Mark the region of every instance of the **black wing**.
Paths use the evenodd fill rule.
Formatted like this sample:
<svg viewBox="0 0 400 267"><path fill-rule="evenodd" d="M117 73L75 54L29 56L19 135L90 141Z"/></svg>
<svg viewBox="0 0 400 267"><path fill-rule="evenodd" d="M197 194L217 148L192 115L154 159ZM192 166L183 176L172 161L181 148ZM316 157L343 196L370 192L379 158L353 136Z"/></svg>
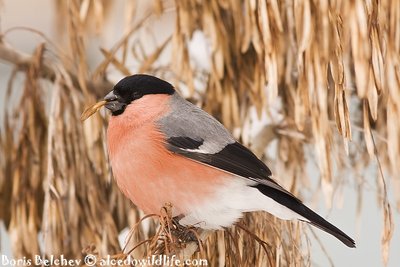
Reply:
<svg viewBox="0 0 400 267"><path fill-rule="evenodd" d="M227 144L223 149L216 153L206 153L201 150L201 146L205 141L201 139L197 140L187 137L172 137L167 140L167 147L171 152L176 153L191 159L202 163L222 170L251 180L274 188L291 196L291 193L286 190L270 178L272 174L269 168L248 149L244 146L237 142Z"/></svg>
<svg viewBox="0 0 400 267"><path fill-rule="evenodd" d="M237 142L228 145L217 153L213 154L204 153L196 150L203 144L204 140L195 140L188 137L172 137L168 139L168 147L170 151L177 153L189 158L243 177L252 178L264 179L272 174L269 168L261 161L248 149L239 143Z"/></svg>

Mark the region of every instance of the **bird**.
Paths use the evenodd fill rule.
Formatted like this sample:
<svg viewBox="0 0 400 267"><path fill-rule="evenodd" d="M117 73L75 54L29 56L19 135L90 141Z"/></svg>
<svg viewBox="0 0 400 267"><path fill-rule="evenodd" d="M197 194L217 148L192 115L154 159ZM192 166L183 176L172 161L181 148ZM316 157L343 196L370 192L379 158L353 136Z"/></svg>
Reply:
<svg viewBox="0 0 400 267"><path fill-rule="evenodd" d="M355 247L355 241L342 231L309 208L290 192L285 189L275 181L269 167L247 148L236 140L226 128L215 118L200 108L183 98L170 83L154 76L143 74L135 74L121 79L104 98L105 106L111 113L107 129L107 148L113 176L120 190L139 208L147 214L159 214L162 207L167 203L171 203L173 207L173 215L180 218L179 224L185 226L195 225L202 229L217 230L234 225L246 212L264 211L284 220L299 220L310 224L332 235L349 247Z"/></svg>

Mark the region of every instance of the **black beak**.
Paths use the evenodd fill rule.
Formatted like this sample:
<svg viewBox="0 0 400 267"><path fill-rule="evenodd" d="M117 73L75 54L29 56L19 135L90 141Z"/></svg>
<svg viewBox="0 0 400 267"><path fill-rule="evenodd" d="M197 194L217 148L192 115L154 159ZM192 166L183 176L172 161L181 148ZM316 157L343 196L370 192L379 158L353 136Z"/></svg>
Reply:
<svg viewBox="0 0 400 267"><path fill-rule="evenodd" d="M118 99L117 98L117 97L114 93L114 91L111 91L111 92L107 94L104 98L105 101L110 102Z"/></svg>
<svg viewBox="0 0 400 267"><path fill-rule="evenodd" d="M106 108L109 109L112 113L112 115L118 115L124 112L124 111L126 107L126 103L121 102L119 97L113 93L115 92L113 90L104 97L104 99L107 103L105 105Z"/></svg>

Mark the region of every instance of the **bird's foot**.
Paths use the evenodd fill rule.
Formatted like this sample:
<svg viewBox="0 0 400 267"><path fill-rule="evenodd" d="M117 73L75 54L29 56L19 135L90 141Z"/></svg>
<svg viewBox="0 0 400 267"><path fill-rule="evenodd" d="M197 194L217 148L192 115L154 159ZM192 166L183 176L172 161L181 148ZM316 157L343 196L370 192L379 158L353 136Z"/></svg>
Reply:
<svg viewBox="0 0 400 267"><path fill-rule="evenodd" d="M172 222L171 233L180 243L187 243L194 242L198 243L199 242L199 238L196 232L197 228L193 226L184 226L179 223L179 220L182 219L182 216L177 216L172 218Z"/></svg>

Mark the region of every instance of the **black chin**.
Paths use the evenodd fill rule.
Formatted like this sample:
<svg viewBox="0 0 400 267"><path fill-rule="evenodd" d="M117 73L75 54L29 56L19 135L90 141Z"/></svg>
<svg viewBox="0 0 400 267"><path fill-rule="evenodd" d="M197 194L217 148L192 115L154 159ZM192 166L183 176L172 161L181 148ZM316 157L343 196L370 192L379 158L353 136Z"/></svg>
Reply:
<svg viewBox="0 0 400 267"><path fill-rule="evenodd" d="M124 103L123 103L116 101L110 101L105 104L105 107L110 110L113 116L115 116L119 115L123 113L127 105Z"/></svg>

